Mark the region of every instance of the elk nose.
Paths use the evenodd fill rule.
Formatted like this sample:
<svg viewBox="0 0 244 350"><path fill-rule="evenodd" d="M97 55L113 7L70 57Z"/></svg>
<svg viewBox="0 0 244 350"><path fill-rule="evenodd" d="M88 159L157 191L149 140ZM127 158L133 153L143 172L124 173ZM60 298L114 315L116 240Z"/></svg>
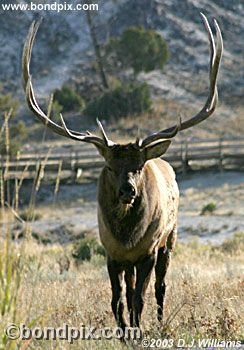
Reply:
<svg viewBox="0 0 244 350"><path fill-rule="evenodd" d="M134 200L136 192L136 191L133 185L129 183L127 183L127 184L121 187L119 191L119 196L121 201L125 204L131 204Z"/></svg>

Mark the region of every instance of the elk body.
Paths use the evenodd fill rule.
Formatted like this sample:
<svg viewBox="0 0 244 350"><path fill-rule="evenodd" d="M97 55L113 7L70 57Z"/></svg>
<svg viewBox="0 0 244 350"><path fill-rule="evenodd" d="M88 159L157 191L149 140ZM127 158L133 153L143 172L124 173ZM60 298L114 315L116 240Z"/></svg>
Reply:
<svg viewBox="0 0 244 350"><path fill-rule="evenodd" d="M108 260L107 264L112 288L112 309L120 327L124 328L126 324L123 316L122 289L123 272L126 284L126 294L131 326L139 326L140 316L142 311L144 295L154 265L156 274L155 293L158 305L158 319L162 318L163 301L165 289L164 279L169 261L170 251L173 247L176 237L177 215L179 196L178 188L173 170L167 162L157 158L164 153L169 145L170 141L163 141L155 145L143 150L133 144L115 146L104 154L107 164L102 171L99 179L98 194L98 215L100 238L108 254Z"/></svg>
<svg viewBox="0 0 244 350"><path fill-rule="evenodd" d="M199 113L185 121L169 128L150 135L143 139L137 139L136 142L123 145L117 144L109 140L100 122L98 121L101 137L92 134L88 132L84 133L78 132L68 129L61 114L61 125L56 124L42 111L37 102L34 93L29 68L33 43L39 26L39 22L33 22L28 33L23 52L23 79L28 105L32 112L48 127L58 134L78 141L92 143L105 160L105 165L99 177L98 190L98 218L100 238L107 252L107 265L111 283L112 293L112 310L119 326L125 329L124 307L122 299L122 285L124 279L126 284L126 298L130 321L130 325L139 327L144 301L145 292L149 282L151 273L155 268L155 294L158 307L158 319L162 321L165 290L165 277L170 258L170 253L174 247L177 233L177 217L179 194L174 172L170 165L160 158L166 151L170 144L173 137L180 131L192 127L209 117L215 109L218 100L217 87L217 77L223 49L222 37L218 24L214 21L216 32L216 44L207 18L201 13L207 31L210 45L209 94L206 103Z"/></svg>

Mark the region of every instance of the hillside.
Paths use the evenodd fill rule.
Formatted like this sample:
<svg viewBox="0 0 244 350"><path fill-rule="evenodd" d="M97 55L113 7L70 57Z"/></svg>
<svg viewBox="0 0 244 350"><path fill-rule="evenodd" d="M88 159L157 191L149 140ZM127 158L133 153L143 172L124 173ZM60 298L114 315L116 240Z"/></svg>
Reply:
<svg viewBox="0 0 244 350"><path fill-rule="evenodd" d="M201 1L195 0L184 0L180 1L172 0L127 0L120 1L104 0L99 3L99 12L94 14L97 31L101 44L110 36L119 35L127 26L138 25L156 29L168 41L171 57L163 72L155 71L149 74L141 74L140 79L145 80L150 84L154 97L163 98L163 105L174 102L173 111L169 113L169 118L187 115L196 111L202 106L207 92L208 68L208 46L207 39L199 12L204 12L211 20L214 16L218 21L223 32L224 44L224 55L219 78L220 107L216 115L216 124L210 128L203 126L203 136L210 134L214 128L216 134L241 134L244 128L242 117L243 107L242 94L243 90L243 53L244 11L242 1L208 0ZM82 76L81 67L89 64L93 59L93 53L84 11L72 12L48 12L12 11L4 12L0 9L0 39L1 43L0 62L0 79L5 91L11 91L18 95L23 106L23 94L21 88L21 52L25 36L32 20L40 16L44 17L35 46L33 56L33 71L35 86L39 97L47 97L52 90L61 86L65 81ZM221 132L217 124L221 124ZM164 122L168 122L166 116Z"/></svg>

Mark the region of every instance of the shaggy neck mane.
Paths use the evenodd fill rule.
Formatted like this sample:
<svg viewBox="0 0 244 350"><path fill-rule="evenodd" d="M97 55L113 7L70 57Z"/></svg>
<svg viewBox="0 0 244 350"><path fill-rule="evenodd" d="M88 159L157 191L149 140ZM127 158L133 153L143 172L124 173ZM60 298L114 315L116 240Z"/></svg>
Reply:
<svg viewBox="0 0 244 350"><path fill-rule="evenodd" d="M114 207L113 212L118 219L121 220L125 218L128 213L129 215L130 210L133 208L133 204L124 204L119 202L115 208Z"/></svg>

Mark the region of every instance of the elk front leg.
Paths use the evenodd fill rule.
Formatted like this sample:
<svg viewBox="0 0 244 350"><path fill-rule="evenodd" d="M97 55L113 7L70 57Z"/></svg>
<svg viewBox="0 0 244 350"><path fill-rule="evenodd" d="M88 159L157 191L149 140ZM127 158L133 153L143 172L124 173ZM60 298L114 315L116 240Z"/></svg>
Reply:
<svg viewBox="0 0 244 350"><path fill-rule="evenodd" d="M130 326L133 327L133 309L132 305L134 292L135 286L135 268L133 264L126 266L125 273L126 291L127 306L128 308L130 322Z"/></svg>
<svg viewBox="0 0 244 350"><path fill-rule="evenodd" d="M140 325L141 316L144 304L144 300L145 294L150 278L155 262L155 255L153 254L154 255L147 256L142 259L144 260L139 261L136 265L137 272L136 281L136 285L133 298L133 309L134 319L133 326L135 327L139 327Z"/></svg>
<svg viewBox="0 0 244 350"><path fill-rule="evenodd" d="M114 316L117 322L118 326L125 330L126 324L123 314L124 309L124 305L122 301L122 280L123 268L120 263L108 257L107 264L108 271L111 283L112 294L112 298L111 305Z"/></svg>

